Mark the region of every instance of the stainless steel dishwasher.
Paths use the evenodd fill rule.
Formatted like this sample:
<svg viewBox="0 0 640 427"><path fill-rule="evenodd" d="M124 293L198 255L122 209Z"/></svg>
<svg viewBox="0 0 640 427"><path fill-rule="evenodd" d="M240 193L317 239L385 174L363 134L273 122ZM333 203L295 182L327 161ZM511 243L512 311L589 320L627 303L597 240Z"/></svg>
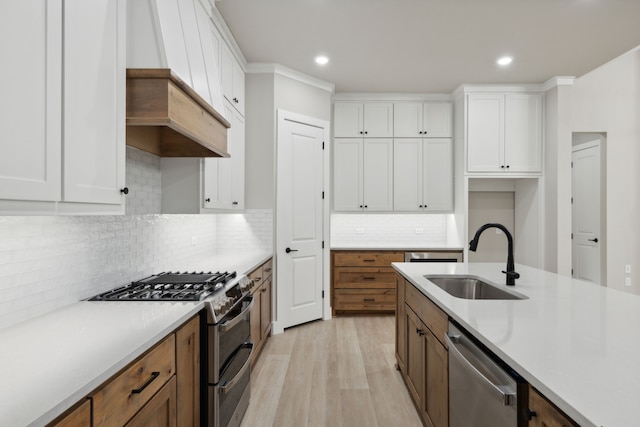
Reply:
<svg viewBox="0 0 640 427"><path fill-rule="evenodd" d="M526 382L514 372L507 372L508 367L504 366L491 355L456 325L450 322L446 338L449 352L449 427L495 427L524 425L523 411L517 408L526 409Z"/></svg>

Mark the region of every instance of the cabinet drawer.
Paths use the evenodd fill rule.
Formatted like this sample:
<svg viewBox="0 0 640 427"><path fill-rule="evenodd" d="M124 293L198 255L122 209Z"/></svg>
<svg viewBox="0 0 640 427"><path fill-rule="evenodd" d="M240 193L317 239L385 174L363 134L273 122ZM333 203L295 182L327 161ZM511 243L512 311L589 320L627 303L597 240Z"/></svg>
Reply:
<svg viewBox="0 0 640 427"><path fill-rule="evenodd" d="M349 251L345 252L334 252L334 266L368 266L373 267L378 266L389 267L392 262L404 262L404 252L386 252L364 251Z"/></svg>
<svg viewBox="0 0 640 427"><path fill-rule="evenodd" d="M95 427L105 426L122 426L151 399L154 395L175 373L175 337L172 333L168 338L147 353L141 358L130 365L122 372L114 376L113 380L98 391L92 396L93 402L93 418Z"/></svg>
<svg viewBox="0 0 640 427"><path fill-rule="evenodd" d="M261 266L256 269L248 274L249 279L251 279L252 283L252 291L255 291L262 283L264 278L263 275L263 266Z"/></svg>
<svg viewBox="0 0 640 427"><path fill-rule="evenodd" d="M266 279L272 275L273 265L273 259L271 258L263 264L262 268L263 272L263 279Z"/></svg>
<svg viewBox="0 0 640 427"><path fill-rule="evenodd" d="M368 311L395 311L395 289L359 289L355 290L341 289L336 289L334 296L334 310L341 310Z"/></svg>
<svg viewBox="0 0 640 427"><path fill-rule="evenodd" d="M405 281L405 294L406 304L411 307L414 311L432 332L441 343L445 344L445 337L448 327L448 315L438 307L415 287L407 281Z"/></svg>
<svg viewBox="0 0 640 427"><path fill-rule="evenodd" d="M334 269L334 288L388 288L395 289L395 271L390 268L369 268L339 267Z"/></svg>

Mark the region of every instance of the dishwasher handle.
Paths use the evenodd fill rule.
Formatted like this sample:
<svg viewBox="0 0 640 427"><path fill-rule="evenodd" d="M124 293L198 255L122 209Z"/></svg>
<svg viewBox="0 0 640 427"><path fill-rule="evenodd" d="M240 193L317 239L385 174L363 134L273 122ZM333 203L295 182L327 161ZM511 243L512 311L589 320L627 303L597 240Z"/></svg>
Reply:
<svg viewBox="0 0 640 427"><path fill-rule="evenodd" d="M467 366L469 371L480 383L485 385L488 390L499 398L503 402L504 406L516 405L516 393L508 386L495 384L489 379L460 352L457 345L462 345L460 341L460 334L446 333L445 338L448 345L449 354L458 360L462 365Z"/></svg>

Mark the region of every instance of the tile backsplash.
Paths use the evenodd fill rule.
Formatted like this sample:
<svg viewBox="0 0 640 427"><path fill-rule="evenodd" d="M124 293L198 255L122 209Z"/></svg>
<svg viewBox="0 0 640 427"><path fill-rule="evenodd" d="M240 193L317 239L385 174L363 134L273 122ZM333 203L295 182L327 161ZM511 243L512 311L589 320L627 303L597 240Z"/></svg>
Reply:
<svg viewBox="0 0 640 427"><path fill-rule="evenodd" d="M191 265L216 252L243 249L272 250L272 210L248 210L241 214L185 215L167 215L157 214L160 210L160 163L157 157L128 147L127 152L127 185L131 191L127 199L126 216L0 216L0 328L29 319L112 288L160 271L189 269ZM191 245L191 236L197 236L197 245Z"/></svg>
<svg viewBox="0 0 640 427"><path fill-rule="evenodd" d="M332 214L331 219L331 247L357 247L362 245L379 246L400 246L410 248L413 244L417 247L445 247L448 243L447 225L450 215L442 214L414 214L395 213L391 214Z"/></svg>

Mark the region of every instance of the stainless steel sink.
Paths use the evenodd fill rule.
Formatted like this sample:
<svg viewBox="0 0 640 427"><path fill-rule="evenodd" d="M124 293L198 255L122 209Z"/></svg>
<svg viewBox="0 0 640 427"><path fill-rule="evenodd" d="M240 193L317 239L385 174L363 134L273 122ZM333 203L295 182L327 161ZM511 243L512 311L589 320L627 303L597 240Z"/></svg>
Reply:
<svg viewBox="0 0 640 427"><path fill-rule="evenodd" d="M424 277L448 293L455 297L465 299L483 299L498 300L527 299L528 297L513 291L507 291L487 282L476 276L464 275L425 275Z"/></svg>

